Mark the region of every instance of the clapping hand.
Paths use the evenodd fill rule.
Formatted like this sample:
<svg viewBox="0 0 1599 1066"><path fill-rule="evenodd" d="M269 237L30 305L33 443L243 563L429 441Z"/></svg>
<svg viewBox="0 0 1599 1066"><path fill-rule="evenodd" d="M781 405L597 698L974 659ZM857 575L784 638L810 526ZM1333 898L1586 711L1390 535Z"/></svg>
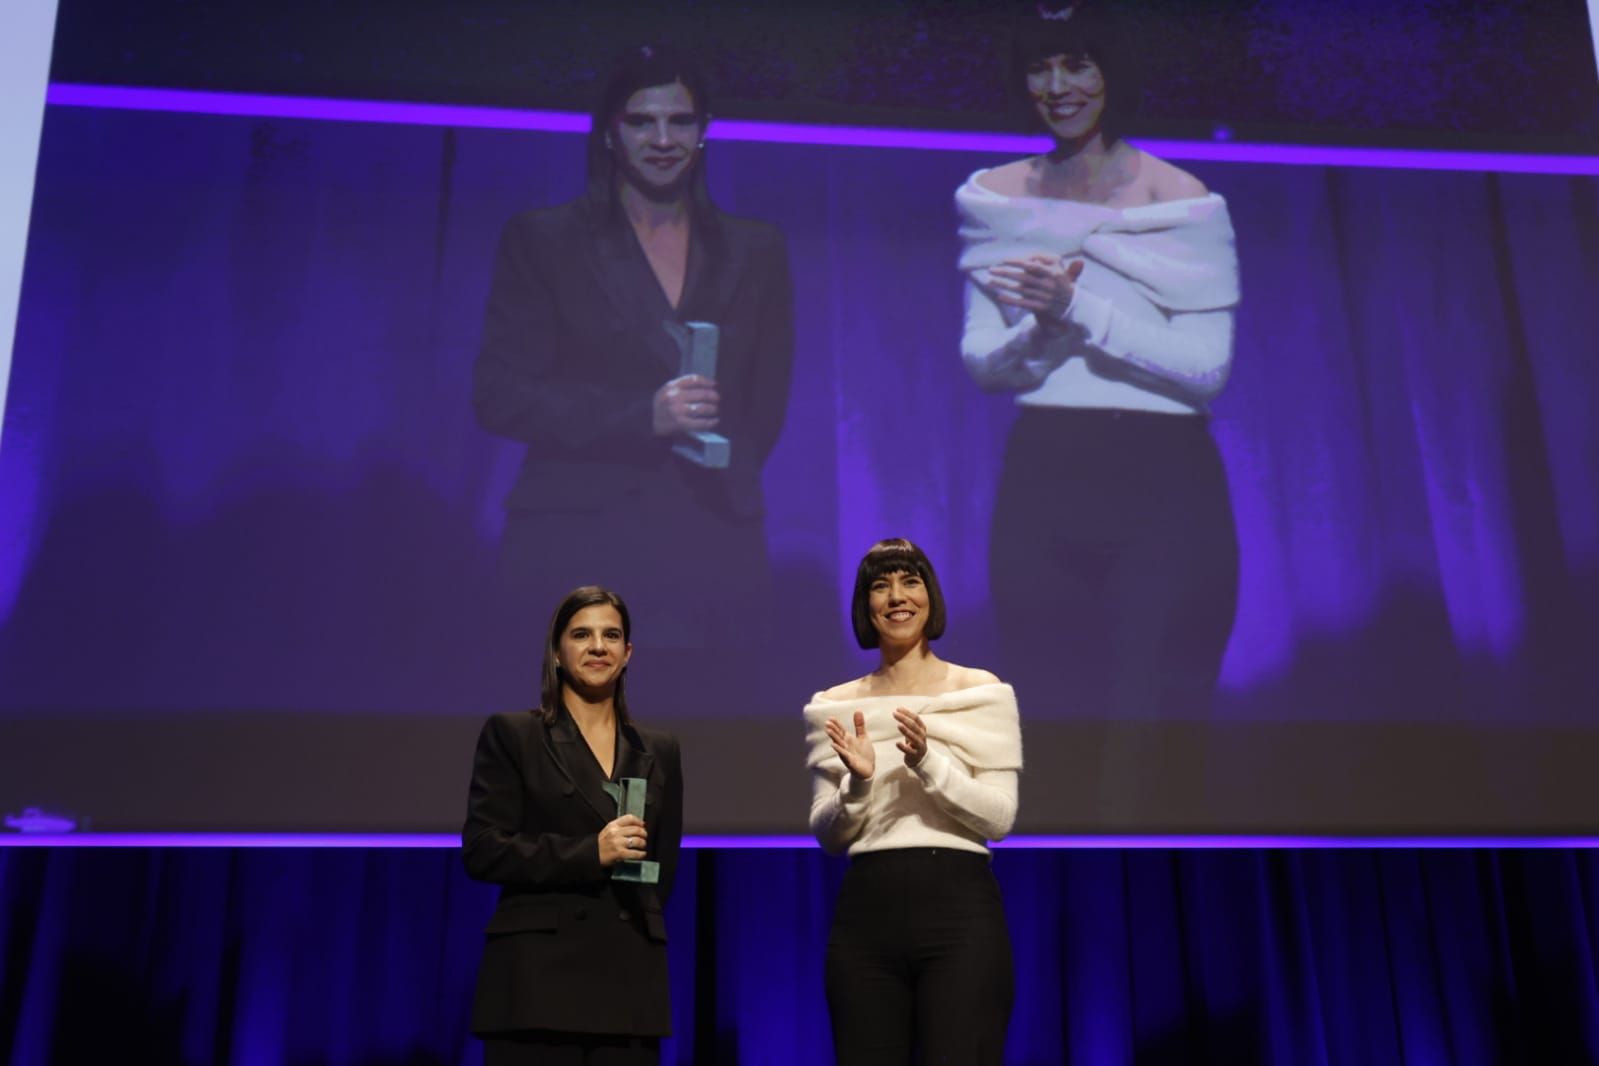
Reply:
<svg viewBox="0 0 1599 1066"><path fill-rule="evenodd" d="M851 774L861 780L869 780L875 772L875 750L866 730L864 712L856 711L853 717L853 732L848 730L833 717L826 721L825 730L833 748Z"/></svg>
<svg viewBox="0 0 1599 1066"><path fill-rule="evenodd" d="M998 302L1033 312L1042 327L1052 330L1064 327L1063 319L1074 298L1076 282L1085 267L1082 259L1067 263L1060 258L1044 255L1035 255L1024 259L1009 260L990 268L994 297Z"/></svg>
<svg viewBox="0 0 1599 1066"><path fill-rule="evenodd" d="M895 745L905 754L905 766L915 768L927 754L927 731L925 723L920 716L904 708L897 708L893 713L903 738Z"/></svg>

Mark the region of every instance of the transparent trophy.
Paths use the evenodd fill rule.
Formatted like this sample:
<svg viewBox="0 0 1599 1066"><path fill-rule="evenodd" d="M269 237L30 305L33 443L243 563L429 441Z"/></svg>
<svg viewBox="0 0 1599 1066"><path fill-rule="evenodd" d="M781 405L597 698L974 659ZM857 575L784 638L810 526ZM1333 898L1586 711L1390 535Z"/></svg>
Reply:
<svg viewBox="0 0 1599 1066"><path fill-rule="evenodd" d="M666 330L677 344L681 355L680 375L697 375L716 380L719 327L712 322L664 322ZM700 431L681 437L674 445L674 452L702 467L719 469L728 467L730 456L730 440L719 433Z"/></svg>
<svg viewBox="0 0 1599 1066"><path fill-rule="evenodd" d="M616 782L603 782L604 790L616 801L618 817L631 814L643 820L647 780L639 778L623 778ZM613 865L611 876L613 880L654 884L659 882L659 862L647 860L623 860Z"/></svg>

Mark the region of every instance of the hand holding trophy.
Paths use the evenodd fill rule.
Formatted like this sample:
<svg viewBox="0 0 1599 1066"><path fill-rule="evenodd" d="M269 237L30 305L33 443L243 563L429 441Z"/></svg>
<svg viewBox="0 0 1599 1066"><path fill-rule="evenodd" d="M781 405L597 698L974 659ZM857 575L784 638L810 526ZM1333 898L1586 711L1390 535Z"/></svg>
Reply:
<svg viewBox="0 0 1599 1066"><path fill-rule="evenodd" d="M678 345L681 355L680 376L702 378L715 383L719 327L712 323L667 321L663 325ZM727 468L730 458L730 440L723 435L707 430L692 430L683 434L674 445L674 451L695 464L712 469Z"/></svg>
<svg viewBox="0 0 1599 1066"><path fill-rule="evenodd" d="M645 809L646 780L642 778L623 778L616 782L603 782L603 788L617 801L618 817L634 816L642 821ZM659 862L640 859L622 859L611 866L611 877L615 880L654 884L659 882Z"/></svg>

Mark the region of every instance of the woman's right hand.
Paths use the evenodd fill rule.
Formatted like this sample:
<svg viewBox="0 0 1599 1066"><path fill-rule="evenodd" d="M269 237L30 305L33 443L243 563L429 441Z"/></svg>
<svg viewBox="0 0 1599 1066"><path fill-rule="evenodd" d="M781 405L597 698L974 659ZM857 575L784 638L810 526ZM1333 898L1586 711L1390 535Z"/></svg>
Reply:
<svg viewBox="0 0 1599 1066"><path fill-rule="evenodd" d="M1075 297L1076 284L1086 264L1080 259L1069 262L1048 255L1035 255L1022 259L1009 260L990 268L992 288L995 300L1033 313L1039 326L1051 334L1068 329L1064 317Z"/></svg>
<svg viewBox="0 0 1599 1066"><path fill-rule="evenodd" d="M861 780L869 780L875 772L875 750L871 741L867 736L864 713L858 710L853 717L853 732L847 729L834 718L828 718L825 729L833 748L851 774Z"/></svg>
<svg viewBox="0 0 1599 1066"><path fill-rule="evenodd" d="M697 375L686 375L670 380L655 393L653 408L653 430L658 437L713 430L719 422L719 395L716 383L713 379Z"/></svg>
<svg viewBox="0 0 1599 1066"><path fill-rule="evenodd" d="M602 867L608 868L623 860L641 860L647 858L647 834L645 823L635 815L623 815L607 824L598 835L599 860Z"/></svg>

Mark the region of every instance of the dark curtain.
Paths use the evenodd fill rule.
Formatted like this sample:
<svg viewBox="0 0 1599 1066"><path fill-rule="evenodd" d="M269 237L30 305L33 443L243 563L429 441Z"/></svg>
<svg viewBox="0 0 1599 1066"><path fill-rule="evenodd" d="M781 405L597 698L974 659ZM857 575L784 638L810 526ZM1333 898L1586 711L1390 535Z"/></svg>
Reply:
<svg viewBox="0 0 1599 1066"><path fill-rule="evenodd" d="M1013 850L995 856L1016 952L1018 999L1010 1030L1007 1063L1151 1066L1180 1063L1542 1066L1599 1062L1599 988L1595 975L1599 864L1588 850ZM0 1051L12 1066L112 1062L412 1066L479 1061L466 1023L480 931L493 905L493 890L466 880L454 850L13 849L0 847ZM666 1063L820 1064L832 1056L821 979L822 948L843 863L810 850L692 850L669 911L677 1036L666 1045Z"/></svg>

